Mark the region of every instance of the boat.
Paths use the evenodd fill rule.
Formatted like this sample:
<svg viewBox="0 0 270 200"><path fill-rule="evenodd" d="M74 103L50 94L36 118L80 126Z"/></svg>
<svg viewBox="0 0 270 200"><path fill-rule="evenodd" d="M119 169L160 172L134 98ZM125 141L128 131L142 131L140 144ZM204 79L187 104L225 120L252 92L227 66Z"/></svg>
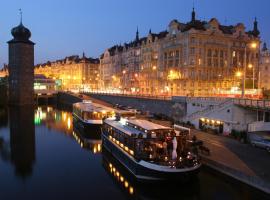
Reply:
<svg viewBox="0 0 270 200"><path fill-rule="evenodd" d="M102 128L102 147L112 154L117 160L135 176L138 181L167 181L173 180L186 182L197 176L201 166L198 156L193 153L186 143L188 135L187 131L176 131L172 128L159 125L144 119L130 118L109 118L104 120Z"/></svg>
<svg viewBox="0 0 270 200"><path fill-rule="evenodd" d="M84 100L83 102L80 102L73 104L73 123L83 132L88 133L92 132L95 133L99 132L100 134L100 129L104 119L109 117L113 117L115 114L115 110L106 106L100 104L94 103L93 102L88 100Z"/></svg>

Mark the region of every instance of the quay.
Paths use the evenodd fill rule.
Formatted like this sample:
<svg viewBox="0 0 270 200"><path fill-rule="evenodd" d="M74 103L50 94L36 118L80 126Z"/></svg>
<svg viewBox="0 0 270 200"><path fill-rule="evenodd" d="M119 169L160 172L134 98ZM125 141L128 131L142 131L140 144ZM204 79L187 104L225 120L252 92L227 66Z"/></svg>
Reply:
<svg viewBox="0 0 270 200"><path fill-rule="evenodd" d="M269 171L270 165L269 153L262 149L255 148L248 144L244 144L236 140L224 136L220 136L192 129L191 133L204 142L204 143L210 150L210 155L200 154L204 165L209 168L243 183L255 188L268 194L270 194L270 175ZM121 97L117 97L118 101L111 101L110 97L106 102L101 98L97 98L97 95L74 94L70 93L58 93L58 101L60 98L61 103L70 104L84 100L91 100L96 103L102 104L108 106L112 106L117 102L121 104L122 102ZM135 109L134 102L140 103L139 104L148 102L150 104L149 100L157 101L153 106L164 106L164 101L168 101L167 99L163 100L153 99L139 99L136 97L129 97L129 99L125 99L127 104L132 103ZM169 124L170 122L155 120L155 123L165 123ZM157 109L159 113L162 109ZM171 112L168 109L167 112Z"/></svg>

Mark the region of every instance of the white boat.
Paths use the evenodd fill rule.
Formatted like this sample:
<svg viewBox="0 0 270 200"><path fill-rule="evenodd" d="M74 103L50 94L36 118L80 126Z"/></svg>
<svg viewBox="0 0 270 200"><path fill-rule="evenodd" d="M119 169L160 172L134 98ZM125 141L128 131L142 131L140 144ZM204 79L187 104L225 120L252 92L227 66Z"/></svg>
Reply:
<svg viewBox="0 0 270 200"><path fill-rule="evenodd" d="M100 104L94 103L91 101L84 101L77 103L73 104L73 119L74 125L78 128L84 129L81 131L83 131L88 133L89 131L94 132L100 131L100 128L103 123L103 119L115 116L115 110L106 106Z"/></svg>
<svg viewBox="0 0 270 200"><path fill-rule="evenodd" d="M146 120L138 119L128 119L122 118L120 119L114 118L104 120L104 123L102 127L102 146L109 152L133 174L137 179L150 181L169 180L181 180L185 181L195 176L199 171L201 164L198 159L197 156L188 150L185 142L188 136L188 132L184 131L176 131L172 128L159 125Z"/></svg>

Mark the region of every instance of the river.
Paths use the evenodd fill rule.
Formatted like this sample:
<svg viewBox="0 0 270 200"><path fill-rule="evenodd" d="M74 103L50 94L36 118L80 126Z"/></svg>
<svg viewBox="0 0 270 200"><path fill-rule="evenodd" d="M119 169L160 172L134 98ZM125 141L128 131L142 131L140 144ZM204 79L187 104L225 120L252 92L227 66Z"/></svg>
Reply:
<svg viewBox="0 0 270 200"><path fill-rule="evenodd" d="M149 184L137 183L131 175L107 152L103 152L99 133L86 133L94 136L86 139L81 132L73 128L72 116L71 112L49 107L30 107L0 109L0 199L6 200L13 199L63 199L67 200L72 199L115 199L119 200L124 199L214 199L222 200L243 199L265 199L266 197L261 193L247 186L216 173L207 168L203 167L196 180L191 183L182 184L178 183L166 184Z"/></svg>

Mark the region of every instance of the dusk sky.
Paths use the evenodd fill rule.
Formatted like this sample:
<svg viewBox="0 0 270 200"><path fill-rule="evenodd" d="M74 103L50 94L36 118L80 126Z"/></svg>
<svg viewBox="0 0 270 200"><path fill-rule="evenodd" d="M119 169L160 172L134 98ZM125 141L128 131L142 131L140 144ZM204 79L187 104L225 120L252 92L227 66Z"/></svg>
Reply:
<svg viewBox="0 0 270 200"><path fill-rule="evenodd" d="M31 40L36 43L35 50L35 63L45 62L49 60L53 61L71 55L82 55L83 50L87 56L97 57L107 48L113 45L131 41L135 38L136 27L139 27L140 36L145 36L151 27L152 32L159 32L165 30L172 19L177 19L181 22L186 22L190 20L193 0L86 0L10 0L8 1L1 1L0 8L0 69L3 63L7 63L8 57L8 47L6 42L11 39L10 29L19 24L19 8L23 9L23 24L31 30L32 34ZM240 22L244 23L248 30L252 29L254 18L257 15L262 41L270 42L270 1L268 0L204 0L195 0L195 7L198 19L208 20L215 16L222 24L230 25L234 25Z"/></svg>

